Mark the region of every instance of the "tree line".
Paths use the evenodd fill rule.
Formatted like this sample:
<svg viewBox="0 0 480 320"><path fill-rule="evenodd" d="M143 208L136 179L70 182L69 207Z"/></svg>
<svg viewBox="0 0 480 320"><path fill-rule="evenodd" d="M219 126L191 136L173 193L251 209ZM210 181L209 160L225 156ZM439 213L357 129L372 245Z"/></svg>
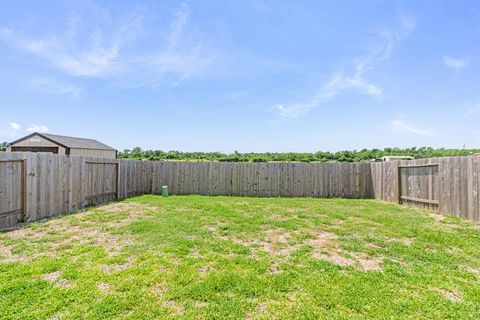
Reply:
<svg viewBox="0 0 480 320"><path fill-rule="evenodd" d="M232 153L210 152L184 152L176 151L144 150L137 147L131 150L127 149L122 152L119 152L118 157L122 159L155 160L178 161L209 161L232 162L365 162L380 158L384 156L410 156L416 159L450 156L468 156L476 153L480 153L480 149L450 149L440 148L436 149L429 147L395 148L373 149L366 149L349 151L327 152L320 151L313 153L273 153L269 152L261 153L241 153L236 151Z"/></svg>

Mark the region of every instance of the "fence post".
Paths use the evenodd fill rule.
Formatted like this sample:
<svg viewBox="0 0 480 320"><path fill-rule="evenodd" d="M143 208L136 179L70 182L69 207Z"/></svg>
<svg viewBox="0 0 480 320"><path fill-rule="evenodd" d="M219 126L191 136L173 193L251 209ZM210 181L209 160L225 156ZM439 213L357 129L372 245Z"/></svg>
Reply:
<svg viewBox="0 0 480 320"><path fill-rule="evenodd" d="M399 161L397 168L397 186L398 200L397 200L399 205L400 204L402 203L402 198L401 200L402 194L402 190L401 173L401 165L400 167L401 162Z"/></svg>
<svg viewBox="0 0 480 320"><path fill-rule="evenodd" d="M27 169L26 171L27 165L27 158L26 158L21 161L21 202L22 210L20 220L21 222L25 222L25 220L27 209L27 191L26 189L27 185L26 180L27 182Z"/></svg>

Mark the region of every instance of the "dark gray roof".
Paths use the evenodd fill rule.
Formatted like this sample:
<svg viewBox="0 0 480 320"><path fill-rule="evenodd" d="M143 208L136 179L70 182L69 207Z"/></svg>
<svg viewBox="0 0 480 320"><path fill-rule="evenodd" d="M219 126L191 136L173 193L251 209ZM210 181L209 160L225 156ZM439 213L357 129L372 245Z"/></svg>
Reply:
<svg viewBox="0 0 480 320"><path fill-rule="evenodd" d="M92 139L65 136L43 133L37 133L38 135L46 137L46 138L58 143L69 148L89 149L104 150L110 150L115 151L117 150L100 142L96 140Z"/></svg>

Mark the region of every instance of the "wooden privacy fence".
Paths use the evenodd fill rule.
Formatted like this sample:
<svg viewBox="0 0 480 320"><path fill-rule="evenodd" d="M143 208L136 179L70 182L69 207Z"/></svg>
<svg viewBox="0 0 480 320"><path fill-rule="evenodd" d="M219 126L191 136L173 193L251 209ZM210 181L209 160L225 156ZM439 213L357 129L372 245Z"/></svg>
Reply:
<svg viewBox="0 0 480 320"><path fill-rule="evenodd" d="M25 215L26 185L26 175L25 160L19 159L0 159L0 226L5 225L10 225L15 224L18 220L23 220Z"/></svg>
<svg viewBox="0 0 480 320"><path fill-rule="evenodd" d="M410 203L419 206L436 209L439 203L438 188L438 170L439 164L414 164L412 165L398 165L398 195L399 203Z"/></svg>
<svg viewBox="0 0 480 320"><path fill-rule="evenodd" d="M152 193L161 195L161 187L168 184L171 194L235 195L240 196L275 197L280 196L284 197L369 198L373 193L369 163L232 163L210 162L152 162L154 178L152 185Z"/></svg>
<svg viewBox="0 0 480 320"><path fill-rule="evenodd" d="M115 199L119 198L119 162L92 161L85 161L85 170L87 175L86 180L86 192L85 199L87 205L103 203Z"/></svg>
<svg viewBox="0 0 480 320"><path fill-rule="evenodd" d="M371 171L373 182L374 198L381 200L392 202L404 203L436 210L446 214L474 221L480 221L480 157L475 156L467 157L450 157L426 159L410 161L399 161L371 163Z"/></svg>
<svg viewBox="0 0 480 320"><path fill-rule="evenodd" d="M397 161L377 163L230 163L208 162L172 162L98 159L38 153L0 153L0 228L11 226L20 221L32 221L66 212L76 211L90 204L98 204L115 199L144 194L161 194L162 185L168 185L171 194L230 195L234 196L283 197L370 198L399 203L404 203L437 210L441 212L471 220L480 221L480 157L457 157L410 161Z"/></svg>
<svg viewBox="0 0 480 320"><path fill-rule="evenodd" d="M151 168L151 164L147 162L130 160L126 161L121 160L95 159L73 156L67 156L39 153L0 153L0 228L11 226L21 221L31 221L68 212L74 212L90 204L97 204L115 199L147 193L151 192L151 183L146 181L145 177L151 176L151 170L147 172L146 168Z"/></svg>

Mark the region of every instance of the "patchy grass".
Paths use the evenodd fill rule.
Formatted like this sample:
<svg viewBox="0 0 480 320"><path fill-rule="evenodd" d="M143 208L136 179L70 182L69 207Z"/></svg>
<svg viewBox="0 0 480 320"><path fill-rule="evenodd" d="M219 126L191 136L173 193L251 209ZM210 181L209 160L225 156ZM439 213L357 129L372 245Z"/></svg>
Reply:
<svg viewBox="0 0 480 320"><path fill-rule="evenodd" d="M275 318L332 319L397 318L427 318L480 319L480 229L478 225L424 211L368 200L256 198L181 196L172 197L142 196L68 215L26 225L16 230L0 233L0 317L5 318L97 319L112 318L176 318L197 319L230 318L265 319Z"/></svg>

